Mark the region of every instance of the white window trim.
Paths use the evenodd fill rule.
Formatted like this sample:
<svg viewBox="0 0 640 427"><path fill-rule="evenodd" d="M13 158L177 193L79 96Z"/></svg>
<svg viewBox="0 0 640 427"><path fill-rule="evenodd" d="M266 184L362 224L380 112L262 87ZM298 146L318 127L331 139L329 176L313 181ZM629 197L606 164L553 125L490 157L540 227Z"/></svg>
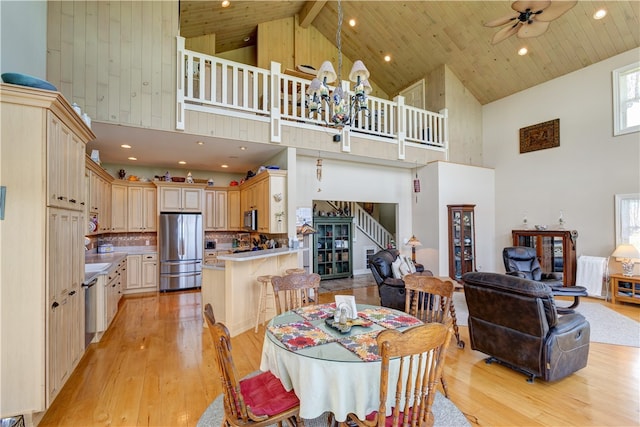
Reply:
<svg viewBox="0 0 640 427"><path fill-rule="evenodd" d="M640 125L622 128L620 102L620 78L631 70L640 67L640 62L636 62L612 71L613 89L613 102L614 136L622 135L640 131Z"/></svg>
<svg viewBox="0 0 640 427"><path fill-rule="evenodd" d="M637 242L632 242L628 239L623 236L628 236L632 233L626 230L622 230L623 224L625 221L622 220L623 217L628 217L632 214L629 212L624 212L622 200L637 200L640 204L640 193L632 193L628 194L615 194L615 217L616 239L616 247L621 244L634 244L638 246ZM640 250L640 246L638 249Z"/></svg>

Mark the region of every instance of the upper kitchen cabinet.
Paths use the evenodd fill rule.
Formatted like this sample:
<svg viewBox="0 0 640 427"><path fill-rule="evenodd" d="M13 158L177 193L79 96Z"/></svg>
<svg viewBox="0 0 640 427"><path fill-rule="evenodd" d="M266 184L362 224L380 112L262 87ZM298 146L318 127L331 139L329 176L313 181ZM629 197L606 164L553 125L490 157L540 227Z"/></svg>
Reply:
<svg viewBox="0 0 640 427"><path fill-rule="evenodd" d="M128 189L126 185L115 183L111 185L111 232L127 232L127 227L128 207L127 200L127 191Z"/></svg>
<svg viewBox="0 0 640 427"><path fill-rule="evenodd" d="M241 200L241 196L240 191L236 186L235 189L229 189L227 192L227 226L228 230L242 230L242 221Z"/></svg>
<svg viewBox="0 0 640 427"><path fill-rule="evenodd" d="M159 182L157 181L153 183L158 187L158 202L159 212L194 212L199 213L203 211L204 188L206 185L165 182Z"/></svg>
<svg viewBox="0 0 640 427"><path fill-rule="evenodd" d="M228 194L227 190L219 189L212 190L208 189L205 192L204 231L228 230Z"/></svg>
<svg viewBox="0 0 640 427"><path fill-rule="evenodd" d="M3 320L0 325L3 349L12 349L2 353L2 389L11 391L0 394L0 418L17 414L31 414L43 412L47 409L79 361L84 349L84 301L79 286L84 279L84 254L83 237L87 230L85 212L87 193L85 189L85 144L96 137L59 92L0 83L0 115L2 119L0 130L0 181L6 189L5 217L0 223L0 250L1 256L0 281L0 310Z"/></svg>
<svg viewBox="0 0 640 427"><path fill-rule="evenodd" d="M129 232L153 232L157 231L157 189L152 183L140 184L134 184L130 183L128 187L128 194L127 205L128 211L127 226Z"/></svg>
<svg viewBox="0 0 640 427"><path fill-rule="evenodd" d="M113 177L105 170L97 164L87 155L85 155L86 170L88 175L88 201L87 212L88 216L97 227L92 231L89 229L87 234L99 234L111 231L111 184Z"/></svg>
<svg viewBox="0 0 640 427"><path fill-rule="evenodd" d="M263 233L285 233L287 229L285 210L286 210L286 185L287 171L277 170L265 170L241 185L241 207L242 211L253 210L257 211L258 224L257 231Z"/></svg>

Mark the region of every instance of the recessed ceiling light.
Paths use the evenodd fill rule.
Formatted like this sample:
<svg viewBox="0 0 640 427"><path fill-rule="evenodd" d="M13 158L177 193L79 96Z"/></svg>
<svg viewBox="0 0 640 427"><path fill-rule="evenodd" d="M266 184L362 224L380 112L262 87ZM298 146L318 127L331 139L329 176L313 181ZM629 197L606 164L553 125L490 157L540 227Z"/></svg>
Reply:
<svg viewBox="0 0 640 427"><path fill-rule="evenodd" d="M384 57L384 61L386 62L390 62L391 60L391 56L389 55L385 55Z"/></svg>
<svg viewBox="0 0 640 427"><path fill-rule="evenodd" d="M239 146L240 150L244 151L248 149L247 148L246 146L240 146L240 148Z"/></svg>
<svg viewBox="0 0 640 427"><path fill-rule="evenodd" d="M352 19L349 20L349 24L352 28L353 27L356 25L356 20L352 18Z"/></svg>
<svg viewBox="0 0 640 427"><path fill-rule="evenodd" d="M221 2L221 6L224 8L228 7L230 5L230 1L229 0L225 0Z"/></svg>
<svg viewBox="0 0 640 427"><path fill-rule="evenodd" d="M525 47L523 47L518 50L518 55L523 56L527 54L528 53L528 49Z"/></svg>
<svg viewBox="0 0 640 427"><path fill-rule="evenodd" d="M201 145L201 146L205 144L204 143L203 141L197 141L196 144Z"/></svg>
<svg viewBox="0 0 640 427"><path fill-rule="evenodd" d="M243 41L245 42L249 42L250 41L250 37L249 36L245 36L247 37L244 37Z"/></svg>
<svg viewBox="0 0 640 427"><path fill-rule="evenodd" d="M123 144L122 143L121 148L130 149L131 147L131 146L127 144Z"/></svg>
<svg viewBox="0 0 640 427"><path fill-rule="evenodd" d="M135 161L138 159L135 157L128 157L128 160Z"/></svg>
<svg viewBox="0 0 640 427"><path fill-rule="evenodd" d="M604 18L607 14L607 11L604 9L599 9L594 13L593 18L597 20Z"/></svg>
<svg viewBox="0 0 640 427"><path fill-rule="evenodd" d="M187 164L186 163L185 161L178 161L178 164L183 165Z"/></svg>
<svg viewBox="0 0 640 427"><path fill-rule="evenodd" d="M221 167L224 168L228 168L228 165L226 164L222 164Z"/></svg>

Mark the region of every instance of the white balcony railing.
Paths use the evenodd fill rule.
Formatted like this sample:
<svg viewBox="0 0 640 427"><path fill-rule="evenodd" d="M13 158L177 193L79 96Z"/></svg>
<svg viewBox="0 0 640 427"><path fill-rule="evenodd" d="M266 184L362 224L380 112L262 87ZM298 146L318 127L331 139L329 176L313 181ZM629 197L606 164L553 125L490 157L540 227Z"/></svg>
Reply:
<svg viewBox="0 0 640 427"><path fill-rule="evenodd" d="M320 113L311 113L306 106L306 94L310 80L280 72L280 65L273 62L270 70L263 69L184 49L184 39L178 37L177 108L177 129L184 129L185 110L194 109L216 113L247 117L254 116L256 120L270 120L272 132L271 141L279 138L281 126L326 126L331 123L328 111ZM447 110L437 113L405 105L403 97L399 96L391 100L368 96L367 109L357 114L348 129L363 138L377 137L399 145L399 158L404 160L404 144L409 143L418 147L441 150L447 149ZM343 82L343 89L349 94L349 82ZM269 102L272 97L277 102ZM348 144L343 146L348 152Z"/></svg>

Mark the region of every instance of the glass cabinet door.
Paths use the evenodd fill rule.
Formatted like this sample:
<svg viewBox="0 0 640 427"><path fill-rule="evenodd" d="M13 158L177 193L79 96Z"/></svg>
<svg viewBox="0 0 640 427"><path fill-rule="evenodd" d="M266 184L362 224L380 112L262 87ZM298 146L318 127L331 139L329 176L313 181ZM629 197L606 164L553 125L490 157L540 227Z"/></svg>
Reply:
<svg viewBox="0 0 640 427"><path fill-rule="evenodd" d="M449 217L449 263L450 269L449 273L450 277L459 281L466 272L475 271L475 242L474 205L448 205Z"/></svg>

